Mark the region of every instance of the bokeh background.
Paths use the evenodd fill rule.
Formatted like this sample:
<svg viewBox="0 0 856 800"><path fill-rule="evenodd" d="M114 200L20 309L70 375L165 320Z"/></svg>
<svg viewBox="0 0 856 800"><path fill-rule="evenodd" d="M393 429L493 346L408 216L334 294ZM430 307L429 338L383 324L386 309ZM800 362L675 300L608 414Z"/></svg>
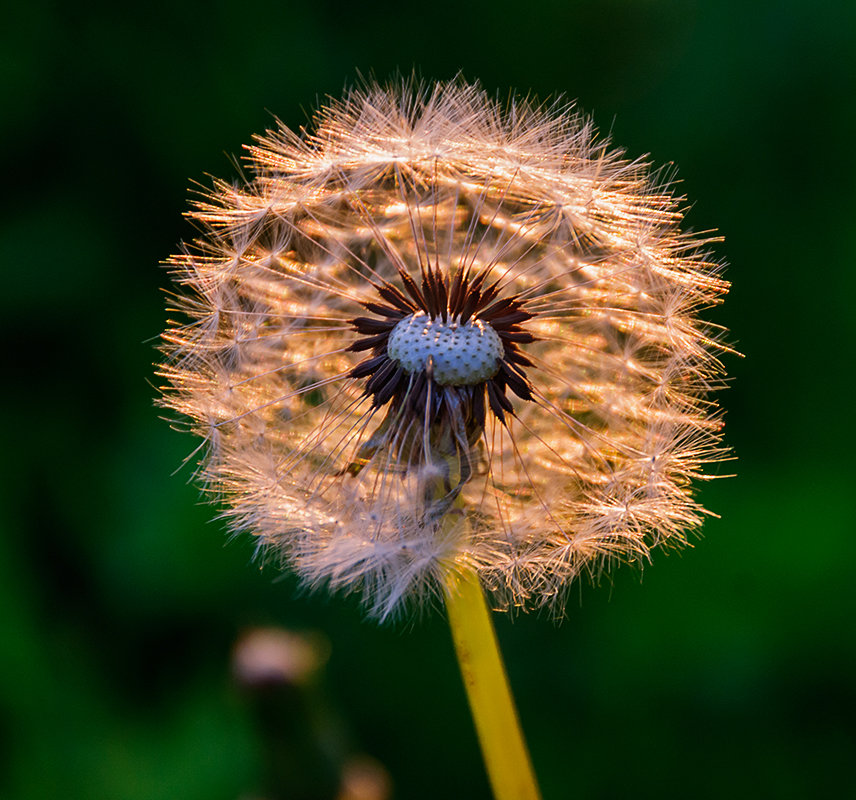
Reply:
<svg viewBox="0 0 856 800"><path fill-rule="evenodd" d="M745 358L726 358L733 385L723 396L737 477L704 485L701 500L717 512L692 550L657 558L643 575L624 567L598 586L581 585L561 626L544 617L498 618L498 630L545 798L805 798L856 795L856 468L854 394L856 5L818 0L555 0L407 3L198 2L98 3L33 0L5 4L0 35L0 84L2 392L0 396L0 797L16 800L151 800L488 798L489 793L445 623L439 613L395 627L366 623L352 601L297 594L293 580L252 562L252 543L227 539L184 471L172 474L195 443L170 429L153 407L154 339L164 327L162 260L191 232L182 218L191 179L236 174L231 158L276 115L298 127L318 101L364 74L419 70L426 78L477 77L490 92L516 90L572 97L632 155L675 164L692 205L688 225L722 231L733 291L711 318L728 327ZM296 640L273 634L261 650L286 661L279 684L235 668L236 643L259 627L290 631Z"/></svg>

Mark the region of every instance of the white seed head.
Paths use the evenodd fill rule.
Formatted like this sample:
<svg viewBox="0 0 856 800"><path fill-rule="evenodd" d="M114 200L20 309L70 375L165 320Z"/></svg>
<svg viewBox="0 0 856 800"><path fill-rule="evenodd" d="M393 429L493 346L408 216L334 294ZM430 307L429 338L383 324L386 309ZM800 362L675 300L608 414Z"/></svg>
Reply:
<svg viewBox="0 0 856 800"><path fill-rule="evenodd" d="M383 618L441 590L458 569L476 570L495 608L558 607L579 572L597 575L613 561L645 562L654 546L683 545L704 516L692 488L708 463L722 459L721 417L710 391L721 386L722 331L699 318L728 290L705 239L681 230L683 202L651 167L612 148L574 109L516 98L505 107L474 85L457 82L433 85L405 81L392 86L365 85L323 108L306 131L295 133L280 125L248 147L249 176L235 183L217 182L190 213L201 237L170 261L178 287L171 294L171 324L164 336L164 403L202 439L200 474L235 530L248 531L309 585L362 593L370 613Z"/></svg>
<svg viewBox="0 0 856 800"><path fill-rule="evenodd" d="M425 371L431 358L433 366L433 377L437 384L452 386L472 386L483 382L497 374L503 350L501 339L491 327L480 320L470 320L465 323L434 318L422 312L403 318L395 327L389 336L388 351L390 358L399 363L406 372L413 373Z"/></svg>

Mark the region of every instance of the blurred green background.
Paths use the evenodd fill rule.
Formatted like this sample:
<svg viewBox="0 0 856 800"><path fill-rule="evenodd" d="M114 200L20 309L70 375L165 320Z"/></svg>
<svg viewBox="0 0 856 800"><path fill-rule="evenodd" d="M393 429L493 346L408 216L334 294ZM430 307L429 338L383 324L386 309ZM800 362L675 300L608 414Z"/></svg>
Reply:
<svg viewBox="0 0 856 800"><path fill-rule="evenodd" d="M276 114L293 127L328 93L336 95L361 72L384 77L416 67L426 78L477 77L490 92L516 90L572 97L630 153L676 164L692 206L689 226L722 231L733 291L711 318L727 326L746 359L726 359L733 386L722 395L738 477L705 485L701 500L717 512L693 550L656 558L643 577L627 568L573 596L563 625L539 617L499 618L498 629L545 798L793 798L856 795L856 519L853 345L856 219L856 7L852 2L629 0L396 3L151 2L133 5L32 1L5 5L0 40L0 117L3 370L0 500L0 797L18 800L233 800L237 798L332 798L347 757L366 756L379 791L338 795L379 799L388 780L395 798L488 798L488 789L447 631L440 613L398 628L367 624L352 601L297 594L293 580L253 564L251 542L230 542L179 464L195 443L169 429L153 407L153 340L164 327L162 260L191 232L183 219L190 179L235 175L229 158ZM325 663L295 686L241 686L233 675L233 649L239 636L260 625L305 633Z"/></svg>

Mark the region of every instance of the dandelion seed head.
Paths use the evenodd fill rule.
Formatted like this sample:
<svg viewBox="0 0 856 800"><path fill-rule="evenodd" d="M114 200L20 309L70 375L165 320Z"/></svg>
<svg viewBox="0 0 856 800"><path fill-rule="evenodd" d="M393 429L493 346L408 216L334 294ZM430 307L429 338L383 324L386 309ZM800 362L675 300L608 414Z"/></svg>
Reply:
<svg viewBox="0 0 856 800"><path fill-rule="evenodd" d="M567 587L581 571L596 576L614 561L647 561L653 546L681 546L705 514L692 494L708 463L723 458L720 415L710 393L721 385L722 332L699 317L728 290L708 252L713 240L683 232L680 199L645 162L627 160L570 107L513 99L506 106L492 100L476 84L403 82L385 87L366 85L321 109L309 129L297 134L280 124L247 149L248 176L235 186L218 180L189 213L202 235L169 262L178 287L171 303L174 318L163 337L164 403L201 438L199 475L236 531L248 531L310 586L359 592L372 616L387 617L432 598L460 570L476 569L497 608L561 607Z"/></svg>

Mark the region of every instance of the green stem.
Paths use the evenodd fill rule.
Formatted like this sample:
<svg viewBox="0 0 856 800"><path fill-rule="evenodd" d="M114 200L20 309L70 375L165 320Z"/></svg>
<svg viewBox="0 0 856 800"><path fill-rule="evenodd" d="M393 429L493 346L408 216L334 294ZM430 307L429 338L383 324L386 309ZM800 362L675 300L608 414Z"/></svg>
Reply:
<svg viewBox="0 0 856 800"><path fill-rule="evenodd" d="M491 786L496 800L539 800L540 796L499 649L490 614L478 576L469 570L446 588L446 604L454 643Z"/></svg>

